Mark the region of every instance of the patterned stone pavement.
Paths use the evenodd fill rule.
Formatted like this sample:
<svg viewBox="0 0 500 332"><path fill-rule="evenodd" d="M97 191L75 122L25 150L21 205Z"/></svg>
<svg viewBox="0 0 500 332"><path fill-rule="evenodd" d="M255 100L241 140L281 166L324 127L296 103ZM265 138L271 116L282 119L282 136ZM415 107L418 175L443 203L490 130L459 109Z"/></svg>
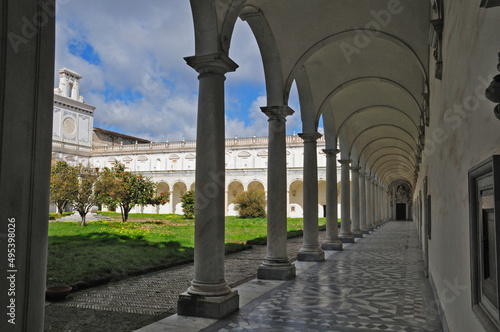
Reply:
<svg viewBox="0 0 500 332"><path fill-rule="evenodd" d="M46 305L45 331L90 331L94 332L105 331L132 331L165 317L176 313L177 300L180 293L186 291L194 274L193 265L189 264L128 279L73 293L65 301ZM249 250L226 256L226 279L232 288L256 277L257 268L264 259L266 251L266 246L254 246ZM295 260L303 240L299 238L288 239L288 251L290 259ZM320 232L320 240L323 240L325 232Z"/></svg>
<svg viewBox="0 0 500 332"><path fill-rule="evenodd" d="M224 320L218 322L202 331L443 331L431 286L423 274L423 263L421 251L419 250L416 231L412 222L390 222L381 229L365 238L328 258L326 262L317 264L301 274L294 280L287 282L243 307L236 313Z"/></svg>

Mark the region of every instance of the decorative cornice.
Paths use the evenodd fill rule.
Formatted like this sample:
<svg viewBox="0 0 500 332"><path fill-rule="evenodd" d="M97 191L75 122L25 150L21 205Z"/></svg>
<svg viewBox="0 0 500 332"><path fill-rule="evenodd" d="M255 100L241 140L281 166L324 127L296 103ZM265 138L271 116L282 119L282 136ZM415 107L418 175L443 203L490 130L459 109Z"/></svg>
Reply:
<svg viewBox="0 0 500 332"><path fill-rule="evenodd" d="M341 152L340 151L339 149L325 149L321 150L328 156L326 157L336 157L337 154Z"/></svg>
<svg viewBox="0 0 500 332"><path fill-rule="evenodd" d="M342 166L346 165L349 166L349 164L353 161L350 159L339 159L338 161Z"/></svg>
<svg viewBox="0 0 500 332"><path fill-rule="evenodd" d="M200 75L208 73L220 74L224 75L225 73L235 71L238 67L238 65L226 55L220 52L206 55L194 56L186 57L184 58L188 65L195 69Z"/></svg>
<svg viewBox="0 0 500 332"><path fill-rule="evenodd" d="M323 135L317 132L313 132L315 133L299 133L298 136L302 138L305 143L312 142L316 142L317 140L318 139L322 137Z"/></svg>
<svg viewBox="0 0 500 332"><path fill-rule="evenodd" d="M269 121L274 120L283 120L288 116L293 114L295 112L287 105L282 105L280 106L267 106L261 107L262 112L268 116L269 120Z"/></svg>

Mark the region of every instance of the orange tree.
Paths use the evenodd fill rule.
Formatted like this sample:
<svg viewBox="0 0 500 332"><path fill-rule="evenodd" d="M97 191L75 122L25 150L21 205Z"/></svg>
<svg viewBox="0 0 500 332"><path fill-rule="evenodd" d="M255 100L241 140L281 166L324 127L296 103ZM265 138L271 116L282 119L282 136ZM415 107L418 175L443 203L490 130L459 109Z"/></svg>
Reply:
<svg viewBox="0 0 500 332"><path fill-rule="evenodd" d="M77 171L75 167L71 167L65 161L58 161L51 167L51 174L50 197L51 202L56 205L59 216L61 216L64 209L67 204L71 203L71 200L77 188L78 182Z"/></svg>
<svg viewBox="0 0 500 332"><path fill-rule="evenodd" d="M125 170L124 164L117 162L112 170L106 169L102 170L102 179L96 189L99 203L109 206L119 206L120 208L123 222L127 221L130 210L136 205L149 205L147 204L160 205L165 204L169 198L168 193L162 193L156 196L157 183L139 173L135 174Z"/></svg>

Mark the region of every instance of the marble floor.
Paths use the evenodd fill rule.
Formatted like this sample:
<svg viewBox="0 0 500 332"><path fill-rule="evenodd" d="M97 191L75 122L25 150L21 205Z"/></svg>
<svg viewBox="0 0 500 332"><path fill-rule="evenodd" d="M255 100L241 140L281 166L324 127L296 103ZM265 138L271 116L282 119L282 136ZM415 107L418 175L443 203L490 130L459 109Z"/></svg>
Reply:
<svg viewBox="0 0 500 332"><path fill-rule="evenodd" d="M442 331L443 329L434 296L428 279L424 278L422 253L418 246L417 234L413 222L390 222L364 238L346 247L344 251L329 254L325 262L315 264L298 275L295 280L284 282L240 308L238 312L203 329L203 331Z"/></svg>

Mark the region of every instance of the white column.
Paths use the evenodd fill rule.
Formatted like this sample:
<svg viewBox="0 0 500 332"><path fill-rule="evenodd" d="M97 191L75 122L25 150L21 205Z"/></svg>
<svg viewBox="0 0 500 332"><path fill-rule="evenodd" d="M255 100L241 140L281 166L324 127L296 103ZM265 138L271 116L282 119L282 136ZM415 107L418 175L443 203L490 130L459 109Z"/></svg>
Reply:
<svg viewBox="0 0 500 332"><path fill-rule="evenodd" d="M370 232L373 232L374 228L373 229L372 214L372 181L371 183L372 178L371 176L367 174L365 178L366 196L366 221L367 227Z"/></svg>
<svg viewBox="0 0 500 332"><path fill-rule="evenodd" d="M360 228L363 234L369 234L369 231L367 226L366 207L367 202L366 195L366 173L364 172L360 172L359 175L359 188L360 205L359 209L360 213L359 215L360 219Z"/></svg>
<svg viewBox="0 0 500 332"><path fill-rule="evenodd" d="M351 231L356 238L363 238L362 233L360 227L360 208L359 185L359 173L360 167L351 167L352 186L351 191L351 206L352 218Z"/></svg>
<svg viewBox="0 0 500 332"><path fill-rule="evenodd" d="M187 292L180 295L178 303L178 311L180 315L196 316L218 318L238 309L239 305L239 297L237 291L231 290L225 279L224 270L225 236L225 152L224 88L225 73L236 70L237 66L234 62L222 53L190 57L186 58L187 63L199 73L199 88L196 155L196 180L195 231L194 266L194 278Z"/></svg>
<svg viewBox="0 0 500 332"><path fill-rule="evenodd" d="M375 229L377 225L376 222L376 215L375 211L376 205L376 181L374 176L372 176L371 185L371 220L373 228Z"/></svg>
<svg viewBox="0 0 500 332"><path fill-rule="evenodd" d="M378 228L380 225L380 216L379 218L380 205L379 203L380 193L378 181L375 181L374 186L374 212L375 224Z"/></svg>
<svg viewBox="0 0 500 332"><path fill-rule="evenodd" d="M2 313L0 321L0 331L43 331L44 323L48 231L49 196L54 86L55 5L53 0L45 1L29 1L23 2L8 0L2 2L0 12L2 19L0 30L0 37L3 42L0 54L0 149L0 225L1 229L0 252L0 305ZM12 251L15 243L15 260L8 261L8 250ZM13 281L15 285L15 294L8 294ZM15 301L14 309L8 308L12 306L11 301ZM12 320L15 326L7 321Z"/></svg>
<svg viewBox="0 0 500 332"><path fill-rule="evenodd" d="M287 191L287 184L286 177L287 173L286 164L286 116L293 114L293 110L287 106L270 106L261 108L264 113L268 116L269 128L268 151L268 181L267 244L267 254L263 263L259 266L257 275L259 279L282 280L290 279L295 277L295 265L291 264L287 255L287 199L286 195Z"/></svg>
<svg viewBox="0 0 500 332"><path fill-rule="evenodd" d="M340 240L344 243L350 243L354 242L354 236L350 229L350 188L349 165L352 160L338 160L341 165L341 231L339 235Z"/></svg>
<svg viewBox="0 0 500 332"><path fill-rule="evenodd" d="M319 247L318 236L318 186L317 163L317 139L323 135L317 133L302 133L298 135L304 140L304 156L303 179L303 207L304 211L303 220L303 244L297 256L297 261L324 261L324 251Z"/></svg>
<svg viewBox="0 0 500 332"><path fill-rule="evenodd" d="M342 243L338 236L338 211L337 204L338 206L337 197L337 162L336 155L341 151L336 149L324 149L323 151L326 155L326 182L327 180L326 189L326 234L324 242L322 244L322 249L327 250L342 250Z"/></svg>

